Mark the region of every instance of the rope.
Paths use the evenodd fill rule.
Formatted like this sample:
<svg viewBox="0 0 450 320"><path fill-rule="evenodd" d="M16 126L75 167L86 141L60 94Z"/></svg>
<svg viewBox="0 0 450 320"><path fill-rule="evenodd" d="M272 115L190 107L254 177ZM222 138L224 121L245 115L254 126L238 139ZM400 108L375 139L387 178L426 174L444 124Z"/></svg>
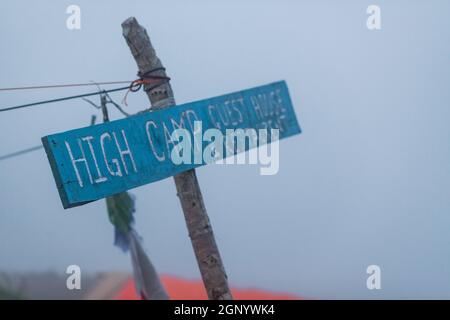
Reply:
<svg viewBox="0 0 450 320"><path fill-rule="evenodd" d="M139 90L143 86L151 84L154 80L159 81L159 83L144 89L147 93L148 92L170 81L170 77L156 75L152 75L152 73L160 71L165 71L165 67L159 67L148 71L144 73L138 72L139 79L132 82L122 101L125 106L128 106L127 101L127 97L129 92L135 92Z"/></svg>

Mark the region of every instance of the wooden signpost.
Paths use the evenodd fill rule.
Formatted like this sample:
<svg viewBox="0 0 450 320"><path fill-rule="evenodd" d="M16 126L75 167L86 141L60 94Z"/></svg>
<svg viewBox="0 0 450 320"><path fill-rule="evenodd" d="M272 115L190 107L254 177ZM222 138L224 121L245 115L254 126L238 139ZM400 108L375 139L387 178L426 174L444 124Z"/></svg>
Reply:
<svg viewBox="0 0 450 320"><path fill-rule="evenodd" d="M122 192L126 190L173 176L185 217L189 233L209 299L232 299L225 272L209 221L194 169L206 163L203 158L195 159L196 149L203 150L206 143L198 132L200 123L200 130L217 129L225 135L227 129L255 129L272 128L279 129L279 139L300 133L300 128L297 122L286 84L282 81L217 97L180 105L176 105L169 81L157 86L145 85L146 92L152 105L150 112L144 112L124 119L47 136L42 138L64 209L77 206ZM141 75L150 75L165 78L167 76L144 28L139 25L135 18L129 18L122 24L123 34L137 63ZM175 164L170 154L174 147L172 132L177 129L186 129L191 135L193 142L193 161L189 163Z"/></svg>

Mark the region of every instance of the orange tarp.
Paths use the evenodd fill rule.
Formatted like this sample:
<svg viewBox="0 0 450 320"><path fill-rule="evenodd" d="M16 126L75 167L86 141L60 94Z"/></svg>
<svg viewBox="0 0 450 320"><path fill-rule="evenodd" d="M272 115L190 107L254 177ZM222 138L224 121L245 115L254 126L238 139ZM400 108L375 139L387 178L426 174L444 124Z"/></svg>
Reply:
<svg viewBox="0 0 450 320"><path fill-rule="evenodd" d="M202 282L201 281L187 280L172 276L162 276L161 280L171 299L176 300L204 300L208 298ZM299 299L301 298L291 294L277 293L256 289L240 289L232 288L231 290L234 299L241 300L288 300ZM123 300L135 300L139 299L136 293L133 279L131 277L116 295L114 299Z"/></svg>

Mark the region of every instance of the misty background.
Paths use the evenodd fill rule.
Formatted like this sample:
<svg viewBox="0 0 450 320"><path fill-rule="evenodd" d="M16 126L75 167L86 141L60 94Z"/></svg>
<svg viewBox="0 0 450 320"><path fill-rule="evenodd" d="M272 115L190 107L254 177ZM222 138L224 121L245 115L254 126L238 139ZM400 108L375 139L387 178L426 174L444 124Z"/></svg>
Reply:
<svg viewBox="0 0 450 320"><path fill-rule="evenodd" d="M280 172L273 176L260 176L258 166L206 166L196 169L205 202L231 285L287 292L314 298L450 298L450 125L450 40L450 1L364 1L191 1L10 1L2 3L0 14L1 57L0 62L0 87L136 79L137 66L122 36L121 23L132 15L145 27L170 77L177 102L184 103L256 86L283 79L287 82L303 134L280 141ZM64 273L69 264L78 264L84 273L115 270L131 271L130 256L113 245L113 228L108 219L104 200L67 210L62 207L45 152L41 150L0 162L0 271L52 271ZM196 279L200 276L172 178L130 190L137 197L136 228L143 238L147 252L160 273ZM79 99L0 113L0 155L38 145L42 136L89 125L91 115L101 113ZM95 91L95 87L0 92L0 108L42 100ZM371 3L381 6L382 30L372 32L366 28L366 9ZM366 267L372 264L380 265L382 290L366 289ZM68 30L66 9L71 3L81 7L81 30ZM146 95L140 91L128 94L128 112L136 113L149 105ZM121 102L123 91L110 95L117 102ZM112 120L122 117L116 110L109 109Z"/></svg>

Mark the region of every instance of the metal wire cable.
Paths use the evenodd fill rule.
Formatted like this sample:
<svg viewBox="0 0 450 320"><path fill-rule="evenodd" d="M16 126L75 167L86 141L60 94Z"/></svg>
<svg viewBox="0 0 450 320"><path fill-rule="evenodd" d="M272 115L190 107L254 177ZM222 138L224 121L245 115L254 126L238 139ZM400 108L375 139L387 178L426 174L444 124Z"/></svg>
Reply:
<svg viewBox="0 0 450 320"><path fill-rule="evenodd" d="M1 156L0 157L0 161L17 156L21 155L38 150L43 148L43 146L41 145L37 145L39 146L36 146L18 151L8 154Z"/></svg>
<svg viewBox="0 0 450 320"><path fill-rule="evenodd" d="M126 97L129 92L135 92L139 90L143 85L154 85L147 88L146 87L146 91L151 90L169 81L171 78L164 76L152 75L151 73L165 69L161 67L161 68L154 69L149 71L144 74L138 74L140 78L131 82L128 86L112 89L106 90L102 90L102 92L96 92L77 95L47 100L15 106L0 109L0 112L4 112L38 105L80 98L96 95L124 90L129 90L125 96L125 106L126 104ZM93 85L98 85L106 83L100 83L92 82L90 83L77 84L65 85L55 85L58 86L70 86ZM27 87L29 88L48 87L46 86L36 86L34 87ZM11 89L15 89L19 90L19 88L8 88Z"/></svg>
<svg viewBox="0 0 450 320"><path fill-rule="evenodd" d="M16 106L8 107L0 109L0 112L2 112L14 110L33 106L50 103L57 102L59 102L72 99L80 98L102 94L99 92L92 92L94 93L89 93L71 96L54 99L41 101L37 102L20 105ZM127 87L123 87L107 90L104 91L107 92L107 93L130 89L130 86L125 86Z"/></svg>
<svg viewBox="0 0 450 320"><path fill-rule="evenodd" d="M121 84L130 83L133 81L111 81L107 82L97 82L81 83L67 84L45 85L34 86L14 87L0 88L0 91L11 91L22 90L43 89L55 88L76 87L84 86L101 85Z"/></svg>

